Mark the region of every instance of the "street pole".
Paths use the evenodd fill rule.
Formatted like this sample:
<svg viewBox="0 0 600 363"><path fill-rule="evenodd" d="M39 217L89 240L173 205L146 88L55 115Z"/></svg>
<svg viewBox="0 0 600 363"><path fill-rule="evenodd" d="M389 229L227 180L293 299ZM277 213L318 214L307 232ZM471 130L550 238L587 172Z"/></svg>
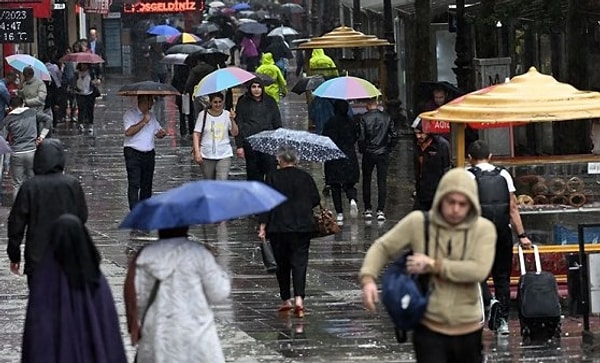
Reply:
<svg viewBox="0 0 600 363"><path fill-rule="evenodd" d="M354 30L359 31L361 31L361 24L362 26L361 19L361 7L360 0L353 0L353 10L352 14L353 22L352 26Z"/></svg>
<svg viewBox="0 0 600 363"><path fill-rule="evenodd" d="M384 26L384 38L393 44L385 47L385 60L384 60L386 75L385 93L386 99L386 109L388 113L394 121L397 127L400 126L400 120L402 119L401 108L401 102L399 99L398 76L398 67L397 55L395 51L395 38L391 0L383 0Z"/></svg>
<svg viewBox="0 0 600 363"><path fill-rule="evenodd" d="M321 32L318 26L319 26L320 22L319 23L320 4L320 0L312 0L311 13L310 21L311 23L311 35L314 36L320 36Z"/></svg>

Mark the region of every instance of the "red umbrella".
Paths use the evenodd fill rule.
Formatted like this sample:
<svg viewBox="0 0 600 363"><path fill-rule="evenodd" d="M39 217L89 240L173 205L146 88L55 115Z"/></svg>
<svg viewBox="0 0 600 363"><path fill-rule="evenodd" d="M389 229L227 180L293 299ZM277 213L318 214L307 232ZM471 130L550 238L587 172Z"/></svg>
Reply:
<svg viewBox="0 0 600 363"><path fill-rule="evenodd" d="M70 53L60 58L60 62L68 62L85 63L94 64L103 63L106 61L96 54L92 53L84 52L77 52L73 53Z"/></svg>

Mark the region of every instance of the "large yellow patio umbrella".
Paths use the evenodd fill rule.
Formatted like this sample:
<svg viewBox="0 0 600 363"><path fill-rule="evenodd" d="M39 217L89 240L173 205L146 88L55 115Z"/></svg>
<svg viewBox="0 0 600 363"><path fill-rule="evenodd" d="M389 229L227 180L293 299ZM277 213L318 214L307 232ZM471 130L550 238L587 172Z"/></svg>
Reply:
<svg viewBox="0 0 600 363"><path fill-rule="evenodd" d="M508 82L489 87L466 95L450 102L433 111L421 113L419 117L426 122L447 122L456 124L457 130L456 148L457 164L463 167L465 158L464 151L464 128L467 123L475 128L506 127L514 124L574 120L600 117L600 92L581 91L566 83L559 82L552 76L541 74L532 66L527 73L514 77Z"/></svg>

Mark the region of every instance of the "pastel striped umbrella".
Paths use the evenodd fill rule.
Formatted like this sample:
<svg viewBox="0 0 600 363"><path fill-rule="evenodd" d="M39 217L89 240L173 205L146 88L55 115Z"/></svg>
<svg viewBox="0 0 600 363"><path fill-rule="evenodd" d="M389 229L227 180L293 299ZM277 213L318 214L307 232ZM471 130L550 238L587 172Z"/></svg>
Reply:
<svg viewBox="0 0 600 363"><path fill-rule="evenodd" d="M313 94L320 97L346 100L361 99L367 99L381 96L381 92L370 82L361 78L350 76L345 76L341 77L337 77L324 82L312 92Z"/></svg>
<svg viewBox="0 0 600 363"><path fill-rule="evenodd" d="M201 80L196 86L194 92L195 97L207 95L215 92L219 92L242 84L256 77L255 75L247 71L237 67L228 67L226 68L219 69L210 73Z"/></svg>
<svg viewBox="0 0 600 363"><path fill-rule="evenodd" d="M32 67L34 71L34 77L47 81L50 81L51 79L50 73L44 63L32 56L27 54L15 54L6 57L5 59L10 66L21 72L28 66Z"/></svg>

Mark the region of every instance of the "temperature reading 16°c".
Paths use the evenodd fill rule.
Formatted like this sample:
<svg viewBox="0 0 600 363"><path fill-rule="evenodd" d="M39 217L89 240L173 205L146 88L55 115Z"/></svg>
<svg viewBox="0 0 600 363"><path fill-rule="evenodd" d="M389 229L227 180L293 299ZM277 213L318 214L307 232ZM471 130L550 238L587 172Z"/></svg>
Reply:
<svg viewBox="0 0 600 363"><path fill-rule="evenodd" d="M0 30L5 31L16 31L21 30L21 22L19 21L15 21L17 22L0 22Z"/></svg>
<svg viewBox="0 0 600 363"><path fill-rule="evenodd" d="M8 41L12 42L17 41L26 41L27 39L27 33L25 32L13 32L9 33L0 33L0 42L4 41L4 42Z"/></svg>

